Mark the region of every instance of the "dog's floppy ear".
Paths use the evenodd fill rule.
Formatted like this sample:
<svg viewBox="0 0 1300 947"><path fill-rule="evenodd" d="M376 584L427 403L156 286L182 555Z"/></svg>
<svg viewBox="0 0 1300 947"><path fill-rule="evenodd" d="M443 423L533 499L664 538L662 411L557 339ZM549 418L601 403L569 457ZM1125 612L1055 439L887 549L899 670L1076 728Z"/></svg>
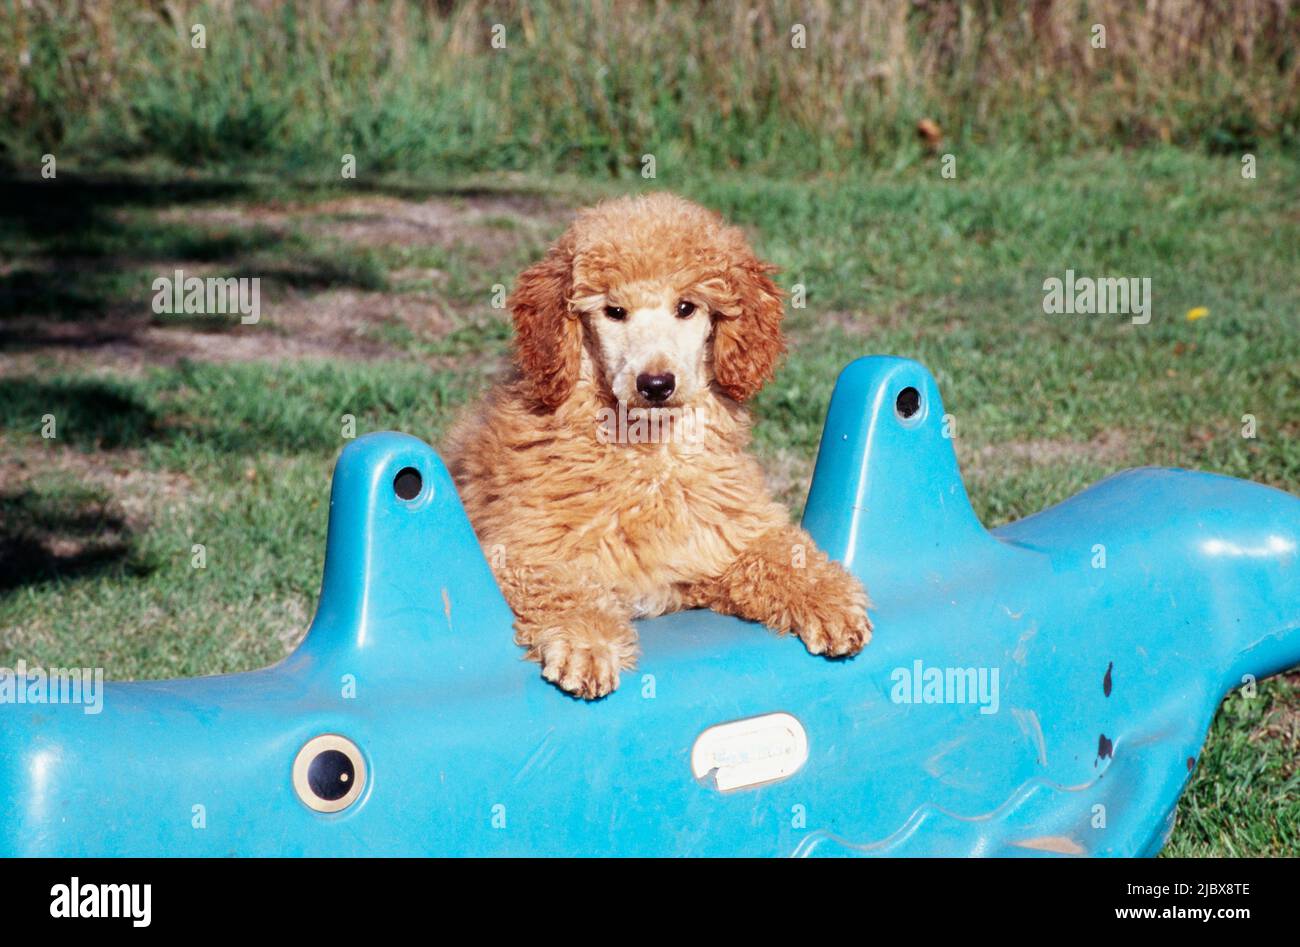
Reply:
<svg viewBox="0 0 1300 947"><path fill-rule="evenodd" d="M745 259L730 268L726 277L736 305L721 313L715 327L713 346L713 366L715 381L735 400L744 401L751 397L773 376L776 363L786 346L780 327L784 312L782 291L768 275L778 268L747 255Z"/></svg>
<svg viewBox="0 0 1300 947"><path fill-rule="evenodd" d="M508 302L515 328L515 360L522 374L529 382L537 399L549 408L556 408L568 398L578 377L581 361L581 325L576 314L571 312L568 301L572 288L573 242L566 234L541 260L520 274Z"/></svg>

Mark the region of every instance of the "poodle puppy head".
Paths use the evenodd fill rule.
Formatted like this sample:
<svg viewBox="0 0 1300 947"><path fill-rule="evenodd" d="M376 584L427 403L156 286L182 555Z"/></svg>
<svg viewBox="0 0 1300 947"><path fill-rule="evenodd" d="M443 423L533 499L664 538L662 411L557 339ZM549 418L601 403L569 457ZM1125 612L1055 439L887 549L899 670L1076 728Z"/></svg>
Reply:
<svg viewBox="0 0 1300 947"><path fill-rule="evenodd" d="M569 396L581 372L585 350L598 383L619 402L645 409L687 404L716 387L738 402L749 398L770 378L785 344L779 328L783 313L782 293L769 276L776 268L757 259L740 230L726 225L717 214L670 194L662 192L607 201L584 211L541 261L521 274L509 302L516 329L516 361L539 401L553 409Z"/></svg>

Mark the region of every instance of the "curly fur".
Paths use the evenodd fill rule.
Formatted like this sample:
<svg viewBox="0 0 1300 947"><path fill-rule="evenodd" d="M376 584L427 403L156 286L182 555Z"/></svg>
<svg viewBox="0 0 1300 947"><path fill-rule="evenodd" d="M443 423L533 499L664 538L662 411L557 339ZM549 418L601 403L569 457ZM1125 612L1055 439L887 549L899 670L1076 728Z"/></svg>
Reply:
<svg viewBox="0 0 1300 947"><path fill-rule="evenodd" d="M758 464L746 453L750 422L743 404L771 377L782 351L782 294L741 233L708 210L667 193L612 200L582 212L544 258L521 274L508 302L515 327L514 374L457 424L449 440L448 461L469 516L516 618L516 639L549 680L579 697L600 697L616 688L620 671L635 667L638 640L630 621L683 608L708 607L800 635L811 652L840 657L857 652L871 637L866 595L860 584L821 552L768 494ZM639 400L629 378L673 367L680 394L662 406ZM621 409L635 420L661 422L660 436L648 441L610 436L609 418ZM629 313L617 321L607 315L616 302ZM687 317L674 308L684 301L697 306Z"/></svg>

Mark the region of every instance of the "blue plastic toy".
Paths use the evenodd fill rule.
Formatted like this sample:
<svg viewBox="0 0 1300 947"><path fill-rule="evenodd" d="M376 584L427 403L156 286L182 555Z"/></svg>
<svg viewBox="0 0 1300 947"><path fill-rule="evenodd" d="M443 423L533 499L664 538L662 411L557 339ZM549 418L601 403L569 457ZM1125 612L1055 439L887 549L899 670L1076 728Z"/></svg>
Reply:
<svg viewBox="0 0 1300 947"><path fill-rule="evenodd" d="M821 545L865 580L876 605L874 641L852 661L812 658L799 641L711 612L683 612L641 624L642 663L611 697L593 704L571 698L544 681L512 641L511 620L443 464L424 442L391 432L363 437L343 451L334 474L325 572L318 611L304 644L281 664L257 672L200 679L108 685L100 715L76 706L0 706L0 853L7 855L343 855L398 854L843 855L1151 854L1161 847L1219 698L1230 688L1300 663L1300 499L1267 487L1213 475L1158 468L1124 472L1047 511L988 533L970 510L933 378L913 361L874 356L844 370L831 403L804 523Z"/></svg>

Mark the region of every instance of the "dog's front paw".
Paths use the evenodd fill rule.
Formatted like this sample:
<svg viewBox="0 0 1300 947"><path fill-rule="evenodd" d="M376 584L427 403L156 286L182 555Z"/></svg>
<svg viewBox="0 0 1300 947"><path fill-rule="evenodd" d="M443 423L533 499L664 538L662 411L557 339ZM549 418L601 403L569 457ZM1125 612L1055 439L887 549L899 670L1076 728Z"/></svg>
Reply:
<svg viewBox="0 0 1300 947"><path fill-rule="evenodd" d="M815 602L808 610L800 627L796 631L810 653L832 657L846 657L858 653L870 640L873 627L867 612L868 602L865 592L859 582L837 565L832 564L837 572L831 579L820 583Z"/></svg>
<svg viewBox="0 0 1300 947"><path fill-rule="evenodd" d="M619 670L623 663L617 646L603 641L594 642L563 634L556 634L540 646L539 655L543 677L569 693L588 700L604 697L616 689L619 682Z"/></svg>

